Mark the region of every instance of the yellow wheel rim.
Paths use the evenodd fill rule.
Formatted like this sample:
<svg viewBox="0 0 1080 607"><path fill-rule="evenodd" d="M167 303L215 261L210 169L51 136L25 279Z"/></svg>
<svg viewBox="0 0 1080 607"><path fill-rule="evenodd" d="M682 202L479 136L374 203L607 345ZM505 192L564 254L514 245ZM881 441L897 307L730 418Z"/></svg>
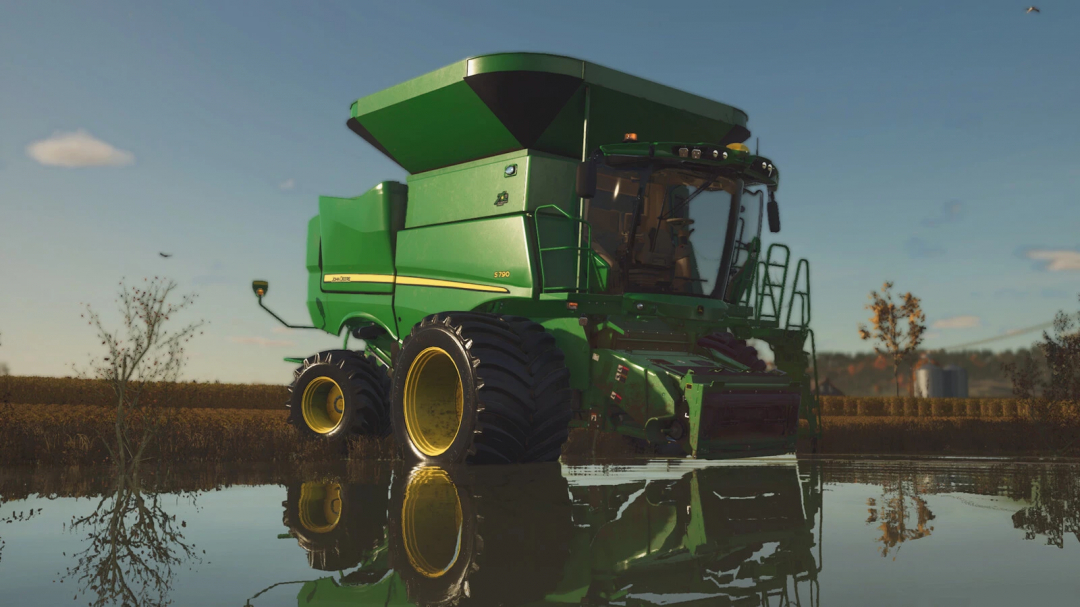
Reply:
<svg viewBox="0 0 1080 607"><path fill-rule="evenodd" d="M327 434L339 426L343 417L345 402L341 388L335 381L325 376L320 376L312 380L305 389L302 398L302 414L305 422L312 431L321 434Z"/></svg>
<svg viewBox="0 0 1080 607"><path fill-rule="evenodd" d="M408 560L414 569L426 577L437 578L443 575L453 567L460 555L462 535L462 510L455 485L444 470L437 468L422 468L415 472L408 482L402 508L402 535Z"/></svg>
<svg viewBox="0 0 1080 607"><path fill-rule="evenodd" d="M316 533L326 533L336 527L340 520L342 511L341 486L336 483L303 483L301 487L301 493L298 506L299 519L301 524L306 530Z"/></svg>
<svg viewBox="0 0 1080 607"><path fill-rule="evenodd" d="M413 444L424 454L432 457L440 455L450 448L459 431L463 415L463 389L457 365L446 351L437 347L430 347L419 353L407 371L403 399L406 430Z"/></svg>

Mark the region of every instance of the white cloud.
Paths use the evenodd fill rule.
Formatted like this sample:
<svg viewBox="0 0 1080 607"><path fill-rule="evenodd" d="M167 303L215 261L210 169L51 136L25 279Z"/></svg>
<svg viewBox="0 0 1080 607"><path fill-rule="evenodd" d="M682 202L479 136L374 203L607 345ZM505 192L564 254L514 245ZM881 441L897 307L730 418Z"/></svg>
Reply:
<svg viewBox="0 0 1080 607"><path fill-rule="evenodd" d="M262 347L280 347L296 345L294 341L269 339L261 337L247 336L231 336L227 339L234 343L249 345L254 345Z"/></svg>
<svg viewBox="0 0 1080 607"><path fill-rule="evenodd" d="M288 334L293 333L293 329L286 327L282 326L272 327L272 332L278 334Z"/></svg>
<svg viewBox="0 0 1080 607"><path fill-rule="evenodd" d="M962 329L979 327L981 324L980 318L972 315L960 315L941 319L936 321L932 324L932 328L937 329Z"/></svg>
<svg viewBox="0 0 1080 607"><path fill-rule="evenodd" d="M279 184L279 189L284 190L292 190L295 186L295 180L291 178Z"/></svg>
<svg viewBox="0 0 1080 607"><path fill-rule="evenodd" d="M59 166L68 168L98 166L122 166L132 164L135 159L132 153L115 147L94 137L84 130L81 129L75 132L63 133L57 132L49 138L34 142L27 146L26 151L27 155L41 164L48 166Z"/></svg>
<svg viewBox="0 0 1080 607"><path fill-rule="evenodd" d="M1080 251L1061 249L1055 250L1043 249L1027 251L1026 256L1030 259L1047 262L1044 269L1050 271L1080 271Z"/></svg>

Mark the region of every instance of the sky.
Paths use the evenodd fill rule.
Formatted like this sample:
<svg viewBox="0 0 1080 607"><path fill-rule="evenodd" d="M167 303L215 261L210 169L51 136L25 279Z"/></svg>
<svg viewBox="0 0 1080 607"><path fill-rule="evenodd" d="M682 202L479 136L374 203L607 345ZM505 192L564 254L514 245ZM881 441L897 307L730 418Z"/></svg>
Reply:
<svg viewBox="0 0 1080 607"><path fill-rule="evenodd" d="M93 332L78 316L84 304L108 313L120 281L165 275L199 298L183 320L206 320L205 334L191 342L185 377L202 381L285 383L292 368L281 359L334 347L341 339L317 331L287 331L257 307L249 285L254 277L270 281L267 305L295 324L306 324L305 230L320 195L357 196L382 180L405 180L405 172L344 127L353 100L470 56L503 51L536 51L575 56L745 109L753 136L781 171L782 241L812 264L813 318L818 351L868 351L856 334L869 291L887 280L921 298L930 326L925 345L932 348L979 340L1049 321L1057 310L1080 308L1080 37L1080 3L1064 0L1040 2L1041 14L1025 14L1025 3L1000 0L913 2L512 2L6 2L0 26L0 360L19 375L67 375L101 351ZM1037 336L1030 334L995 342L993 348L1025 347Z"/></svg>

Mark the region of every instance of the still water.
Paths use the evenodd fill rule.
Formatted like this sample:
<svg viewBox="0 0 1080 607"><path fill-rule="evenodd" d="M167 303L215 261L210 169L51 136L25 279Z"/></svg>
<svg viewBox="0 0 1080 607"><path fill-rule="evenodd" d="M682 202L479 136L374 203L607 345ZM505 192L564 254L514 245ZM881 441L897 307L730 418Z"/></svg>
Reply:
<svg viewBox="0 0 1080 607"><path fill-rule="evenodd" d="M305 472L258 469L238 471L190 470L180 474L120 478L106 470L20 472L0 469L0 605L141 604L261 606L414 605L971 605L1080 604L1080 465L989 461L799 461L775 458L719 464L679 460L580 466L546 465L508 468L440 469L371 464Z"/></svg>

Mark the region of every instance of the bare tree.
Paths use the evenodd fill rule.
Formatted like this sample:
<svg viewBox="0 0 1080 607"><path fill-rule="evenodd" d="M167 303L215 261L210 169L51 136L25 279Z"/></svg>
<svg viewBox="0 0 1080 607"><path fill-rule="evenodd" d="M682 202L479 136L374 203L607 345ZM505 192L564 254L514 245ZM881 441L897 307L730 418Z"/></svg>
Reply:
<svg viewBox="0 0 1080 607"><path fill-rule="evenodd" d="M921 344L926 328L926 318L921 309L921 300L908 292L900 296L901 302L895 302L891 291L893 282L884 282L881 293L872 290L869 296L870 303L864 306L872 312L869 328L860 323L858 327L859 335L862 340L873 340L875 352L890 359L894 369L894 379L896 386L896 394L899 398L899 369L902 364Z"/></svg>
<svg viewBox="0 0 1080 607"><path fill-rule="evenodd" d="M185 360L185 346L204 323L192 323L175 330L168 330L165 325L174 315L191 306L195 302L196 295L183 295L174 303L171 299L177 286L172 280L155 277L143 280L142 286L130 286L121 280L117 301L122 323L121 330L110 331L104 325L100 315L87 305L83 316L95 330L108 355L91 362L90 371L78 374L105 380L111 386L116 398L115 436L111 440L102 437L114 463L123 471L136 464L144 457L145 450L163 422L161 399L167 397L167 390L159 400L144 398L147 387L158 382L167 385L178 380Z"/></svg>
<svg viewBox="0 0 1080 607"><path fill-rule="evenodd" d="M173 296L177 286L172 280L155 277L136 287L121 281L117 298L122 327L115 331L107 329L100 315L87 305L82 317L95 328L107 355L90 363L90 369L77 375L105 380L116 395L115 436L102 438L111 455L116 480L112 491L104 494L91 514L73 518L70 528L74 531L86 530L89 546L75 556L78 564L68 569L67 576L77 578L85 591L97 595L93 605L166 605L174 567L194 555L194 545L185 542L181 528L187 525L161 508L159 494L142 489L139 473L148 446L166 421L164 413L169 384L178 380L185 360L185 346L204 323L196 322L171 331L165 325L173 316L194 304L195 295ZM155 390L155 398L148 397L147 388L160 383L166 390Z"/></svg>

